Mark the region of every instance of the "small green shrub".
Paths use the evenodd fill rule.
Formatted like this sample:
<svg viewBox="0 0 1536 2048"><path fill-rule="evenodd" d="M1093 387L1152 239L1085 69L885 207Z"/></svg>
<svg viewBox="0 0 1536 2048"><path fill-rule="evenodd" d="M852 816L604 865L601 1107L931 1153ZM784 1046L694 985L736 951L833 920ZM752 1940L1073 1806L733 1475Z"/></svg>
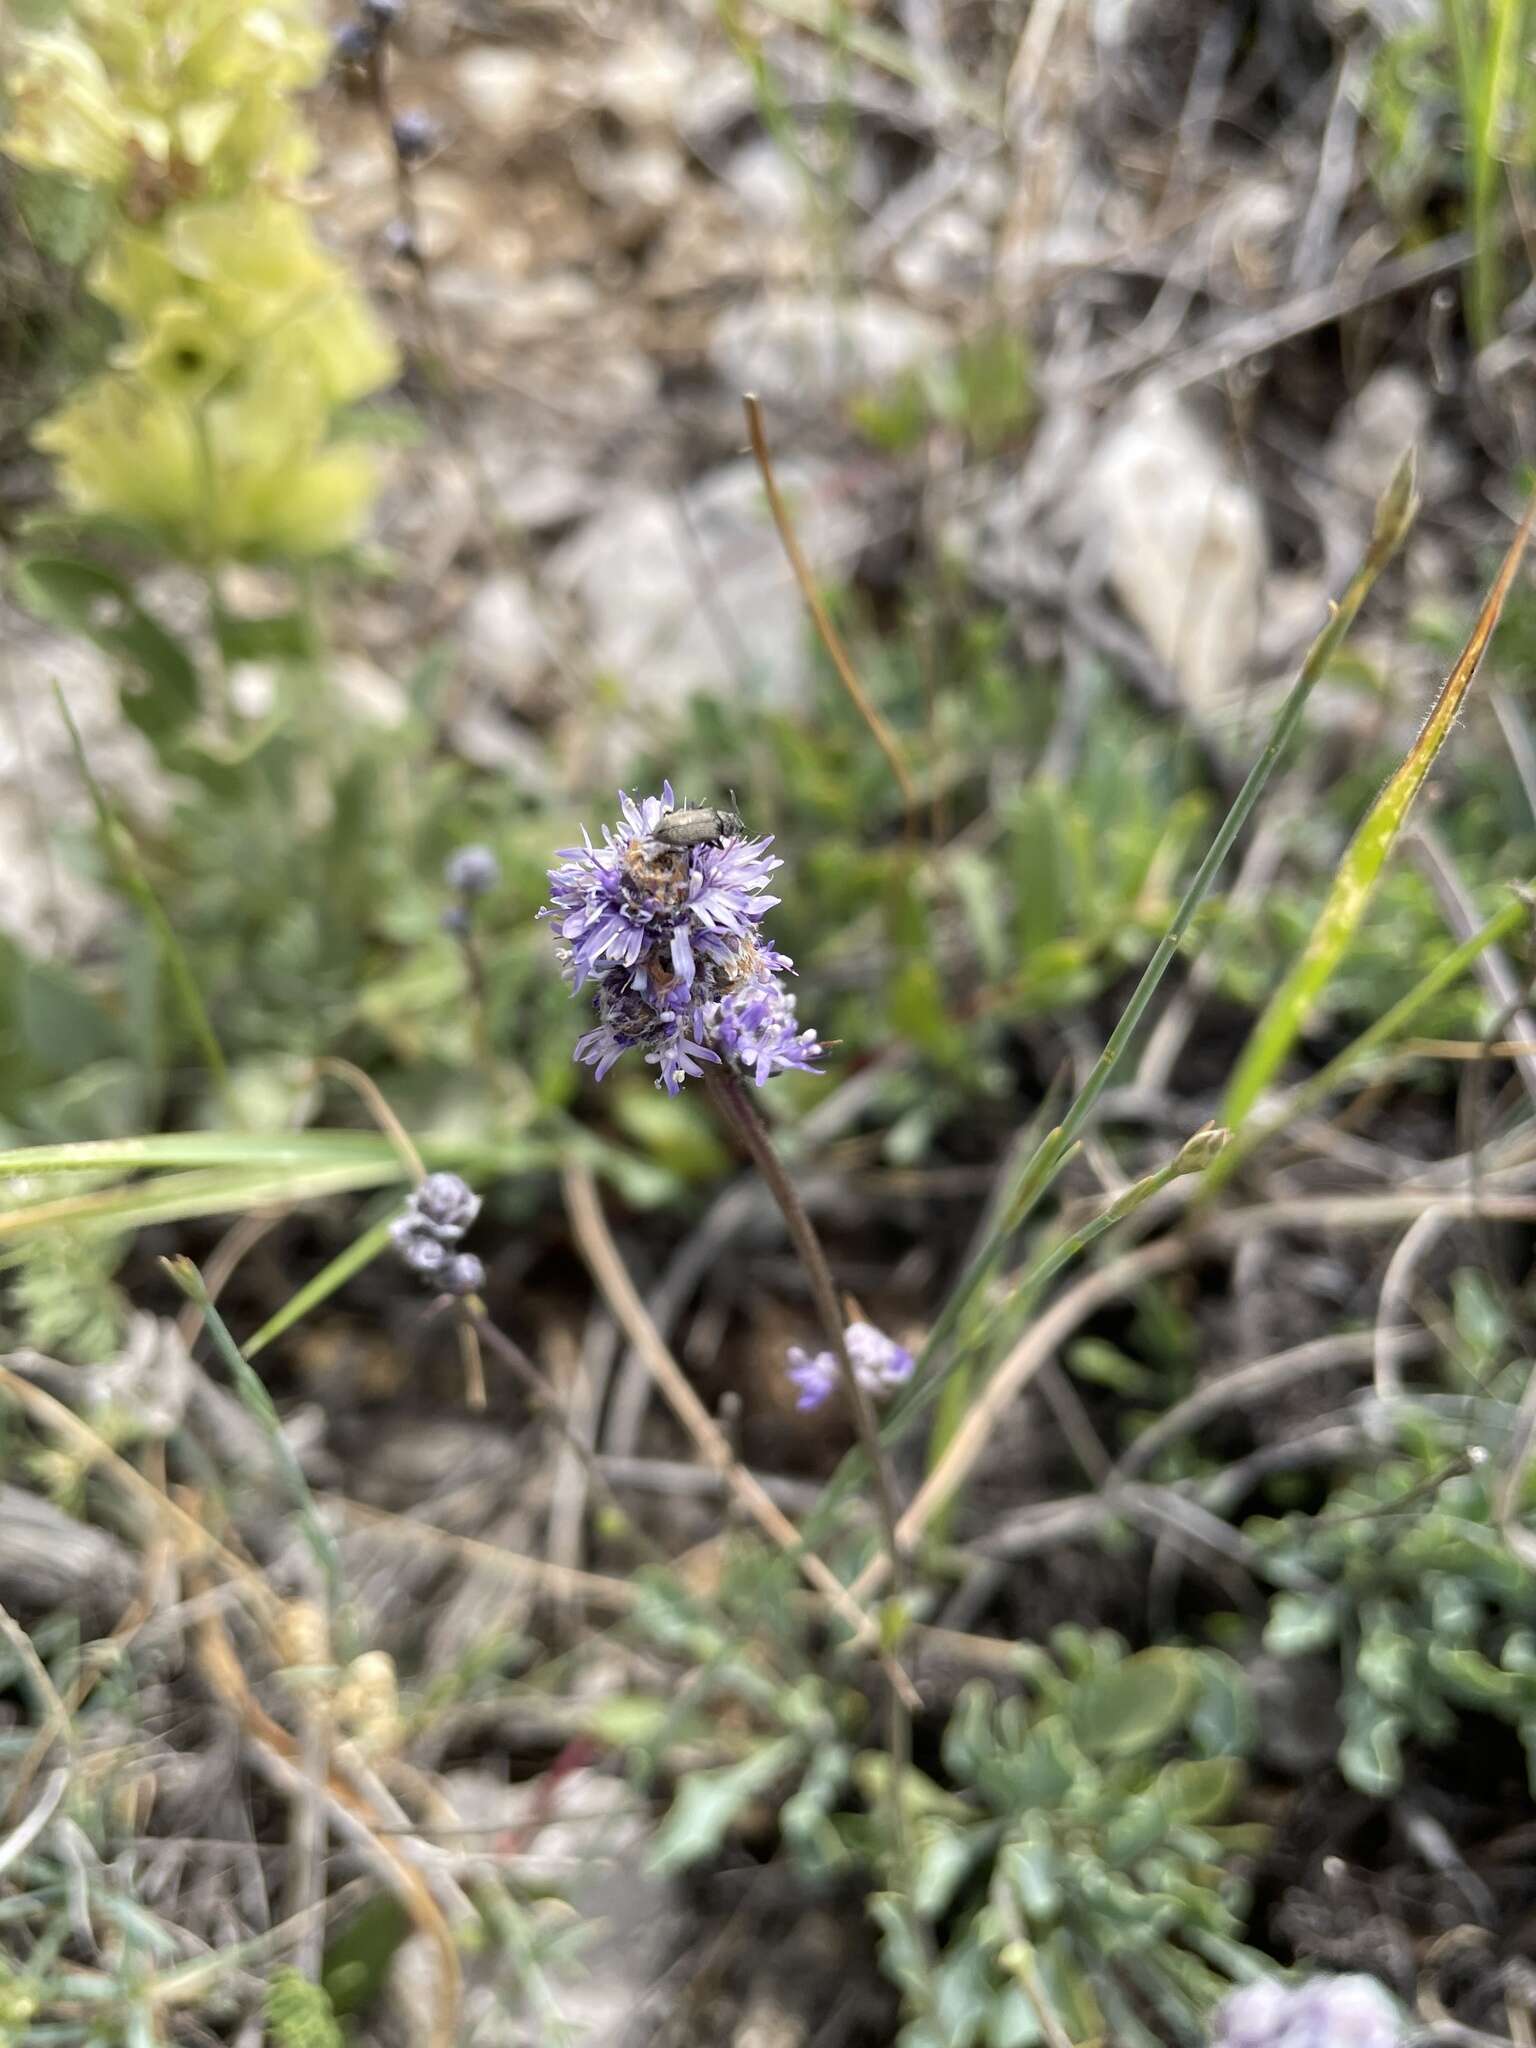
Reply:
<svg viewBox="0 0 1536 2048"><path fill-rule="evenodd" d="M1282 1589L1272 1600L1264 1642L1278 1656L1333 1650L1340 1664L1343 1736L1337 1760L1347 1780L1369 1794L1388 1796L1403 1784L1403 1742L1446 1743L1457 1733L1459 1708L1475 1710L1504 1721L1519 1734L1536 1787L1536 1576L1514 1555L1495 1522L1495 1477L1486 1461L1469 1466L1440 1430L1425 1428L1410 1453L1393 1457L1335 1487L1322 1513L1252 1521L1248 1533L1264 1547Z"/></svg>
<svg viewBox="0 0 1536 2048"><path fill-rule="evenodd" d="M781 1842L808 1878L862 1869L872 1876L884 1967L907 1998L902 2048L1034 2048L1064 2035L1075 2044L1110 2038L1131 2048L1201 2041L1204 2018L1229 1988L1267 1967L1239 1938L1245 1899L1239 1864L1261 1844L1263 1829L1227 1821L1242 1792L1251 1713L1241 1671L1218 1653L1163 1646L1132 1653L1112 1633L1060 1628L1047 1651L1021 1646L1016 1655L1025 1690L1000 1699L988 1683L968 1685L956 1702L941 1744L944 1783L909 1767L901 1788L908 1844L893 1843L888 1824L891 1759L859 1745L858 1695L841 1700L815 1679L778 1689L755 1663L673 1620L668 1628L739 1701L745 1692L778 1723L723 1768L688 1770L655 1845L659 1867L673 1870L712 1856L747 1809L799 1779L778 1813ZM604 1733L648 1745L691 1738L661 1702L605 1710Z"/></svg>

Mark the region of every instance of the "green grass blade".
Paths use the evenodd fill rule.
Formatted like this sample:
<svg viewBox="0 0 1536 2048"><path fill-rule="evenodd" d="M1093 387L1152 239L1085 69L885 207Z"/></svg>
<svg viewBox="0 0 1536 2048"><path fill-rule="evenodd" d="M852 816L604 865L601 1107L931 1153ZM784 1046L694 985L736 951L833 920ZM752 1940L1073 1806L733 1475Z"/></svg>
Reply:
<svg viewBox="0 0 1536 2048"><path fill-rule="evenodd" d="M1307 945L1255 1025L1231 1079L1221 1114L1222 1123L1238 1127L1283 1063L1322 991L1347 953L1373 891L1432 764L1446 740L1489 643L1529 540L1536 504L1533 498L1483 605L1467 643L1450 672L1417 738L1360 826L1344 858Z"/></svg>
<svg viewBox="0 0 1536 2048"><path fill-rule="evenodd" d="M17 1148L0 1153L0 1178L89 1172L93 1174L183 1168L278 1169L289 1166L304 1170L318 1165L358 1163L388 1156L392 1150L384 1135L372 1131L323 1129L288 1133L182 1132Z"/></svg>
<svg viewBox="0 0 1536 2048"><path fill-rule="evenodd" d="M1360 564L1324 628L1313 643L1276 717L1268 738L1093 1069L1063 1119L1028 1159L1009 1194L999 1205L998 1221L944 1305L925 1348L917 1379L994 1269L1006 1240L1031 1211L1060 1170L1130 1042L1178 948L1282 755L1296 734L1310 693L1337 653L1369 591L1402 542L1418 508L1413 451L1405 456L1378 506L1372 534Z"/></svg>
<svg viewBox="0 0 1536 2048"><path fill-rule="evenodd" d="M1445 0L1445 10L1454 59L1467 161L1465 180L1474 250L1467 316L1476 343L1485 345L1497 336L1503 297L1503 270L1498 200L1504 176L1504 129L1519 86L1520 26L1526 0L1487 0L1475 7L1470 0Z"/></svg>
<svg viewBox="0 0 1536 2048"><path fill-rule="evenodd" d="M1403 1034L1425 1007L1459 979L1482 952L1505 941L1531 920L1536 879L1430 970L1410 992L1373 1022L1363 1033L1287 1097L1276 1113L1268 1118L1252 1117L1207 1170L1199 1199L1208 1201L1257 1148L1323 1103L1342 1082L1373 1054Z"/></svg>
<svg viewBox="0 0 1536 2048"><path fill-rule="evenodd" d="M365 1231L301 1288L247 1340L245 1347L246 1358L253 1357L327 1299L389 1246L392 1217L387 1217Z"/></svg>
<svg viewBox="0 0 1536 2048"><path fill-rule="evenodd" d="M15 1206L0 1212L0 1243L63 1226L116 1232L267 1207L284 1207L323 1196L362 1191L406 1180L406 1169L387 1150L381 1157L350 1164L334 1164L244 1174L215 1170L168 1174L144 1181Z"/></svg>
<svg viewBox="0 0 1536 2048"><path fill-rule="evenodd" d="M330 1617L335 1625L343 1614L345 1586L338 1545L321 1517L299 1461L282 1427L281 1420L264 1382L247 1361L211 1299L198 1267L190 1258L179 1256L161 1260L162 1266L202 1316L211 1339L230 1374L240 1400L266 1433L276 1463L290 1492L299 1523L324 1580Z"/></svg>

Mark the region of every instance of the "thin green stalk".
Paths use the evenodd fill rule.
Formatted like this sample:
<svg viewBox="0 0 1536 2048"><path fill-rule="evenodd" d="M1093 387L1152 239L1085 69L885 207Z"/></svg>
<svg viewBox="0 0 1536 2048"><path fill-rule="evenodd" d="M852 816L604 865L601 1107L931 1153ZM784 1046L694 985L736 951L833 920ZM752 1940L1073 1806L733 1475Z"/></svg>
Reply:
<svg viewBox="0 0 1536 2048"><path fill-rule="evenodd" d="M1377 508L1372 534L1361 562L1323 630L1314 641L1274 721L1267 742L1244 783L1094 1067L1063 1118L1034 1151L1000 1206L995 1226L946 1301L919 1360L919 1382L976 1294L997 1268L1008 1239L1026 1219L1060 1171L1132 1039L1169 965L1278 763L1297 732L1311 692L1332 661L1375 582L1398 549L1417 511L1414 453L1404 457Z"/></svg>
<svg viewBox="0 0 1536 2048"><path fill-rule="evenodd" d="M1468 206L1474 246L1467 320L1479 347L1496 338L1502 309L1503 281L1498 204L1504 167L1500 142L1506 114L1519 86L1519 27L1523 9L1522 0L1488 0L1478 9L1468 0L1445 0L1447 23L1455 61L1467 165Z"/></svg>
<svg viewBox="0 0 1536 2048"><path fill-rule="evenodd" d="M1348 952L1382 872L1430 770L1450 734L1477 673L1526 550L1536 516L1534 495L1483 603L1471 633L1442 686L1419 733L1360 824L1342 858L1305 947L1255 1022L1229 1079L1222 1110L1222 1121L1238 1129L1278 1072L1327 985Z"/></svg>
<svg viewBox="0 0 1536 2048"><path fill-rule="evenodd" d="M1247 1122L1207 1170L1199 1200L1207 1204L1257 1149L1324 1102L1344 1079L1372 1054L1400 1036L1427 1005L1457 981L1481 953L1513 936L1532 916L1531 892L1536 891L1535 877L1513 899L1431 969L1407 995L1381 1015L1349 1045L1285 1098L1272 1116Z"/></svg>
<svg viewBox="0 0 1536 2048"><path fill-rule="evenodd" d="M263 1381L246 1360L220 1315L194 1262L183 1255L160 1260L162 1265L183 1294L201 1313L213 1344L226 1365L240 1400L267 1435L275 1461L288 1487L299 1523L325 1583L327 1603L334 1628L342 1621L345 1609L345 1584L339 1548L320 1515L306 1477L282 1429L280 1418Z"/></svg>
<svg viewBox="0 0 1536 2048"><path fill-rule="evenodd" d="M174 991L188 1025L231 1120L238 1124L242 1121L224 1057L189 960L171 922L146 878L129 834L112 813L88 763L81 738L61 689L55 682L54 691L77 764L91 800L111 860L124 890L138 905L155 934Z"/></svg>
<svg viewBox="0 0 1536 2048"><path fill-rule="evenodd" d="M293 1294L246 1342L246 1357L253 1357L327 1299L352 1277L388 1248L391 1241L392 1216L387 1216L362 1233L307 1283Z"/></svg>

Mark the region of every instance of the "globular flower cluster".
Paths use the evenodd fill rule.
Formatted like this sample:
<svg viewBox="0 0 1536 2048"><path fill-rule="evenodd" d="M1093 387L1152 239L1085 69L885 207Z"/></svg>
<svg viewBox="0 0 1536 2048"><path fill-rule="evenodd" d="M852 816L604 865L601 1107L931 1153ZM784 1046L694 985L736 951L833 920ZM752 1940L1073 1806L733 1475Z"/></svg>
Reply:
<svg viewBox="0 0 1536 2048"><path fill-rule="evenodd" d="M1210 2048L1398 2048L1405 2036L1403 2019L1390 1996L1373 1977L1357 1975L1322 1976L1294 1987L1267 1980L1246 1985L1225 1999L1213 2019Z"/></svg>
<svg viewBox="0 0 1536 2048"><path fill-rule="evenodd" d="M480 1292L486 1282L483 1264L476 1256L458 1251L460 1241L478 1214L482 1203L460 1176L444 1170L428 1175L413 1192L405 1210L391 1227L391 1236L402 1259L414 1272L446 1293L462 1296Z"/></svg>
<svg viewBox="0 0 1536 2048"><path fill-rule="evenodd" d="M794 997L781 979L793 964L765 937L761 920L778 901L766 888L780 861L767 853L771 840L737 835L687 847L664 842L656 833L675 802L669 782L659 795L637 799L621 793L619 824L603 827L602 844L561 849L561 866L550 870L551 903L541 915L551 918L560 944L561 965L574 994L591 985L596 1024L579 1039L574 1054L603 1078L625 1052L638 1049L672 1095L708 1064L731 1064L761 1083L786 1070L812 1071L824 1049L813 1031L798 1024Z"/></svg>
<svg viewBox="0 0 1536 2048"><path fill-rule="evenodd" d="M383 330L342 267L321 248L297 191L316 154L295 96L323 75L327 47L306 0L155 0L71 0L47 25L15 36L4 84L10 118L0 146L12 159L106 194L106 230L87 282L118 316L124 335L106 370L87 381L34 435L57 461L63 491L78 511L135 525L171 551L195 559L305 557L332 550L355 537L377 483L370 454L335 432L337 412L393 379L397 358Z"/></svg>
<svg viewBox="0 0 1536 2048"><path fill-rule="evenodd" d="M872 1399L881 1400L910 1378L914 1368L913 1354L870 1323L860 1320L849 1324L844 1331L844 1345L856 1379ZM831 1350L811 1354L796 1345L787 1350L788 1376L798 1393L796 1408L805 1412L822 1406L838 1388L841 1378L839 1363Z"/></svg>

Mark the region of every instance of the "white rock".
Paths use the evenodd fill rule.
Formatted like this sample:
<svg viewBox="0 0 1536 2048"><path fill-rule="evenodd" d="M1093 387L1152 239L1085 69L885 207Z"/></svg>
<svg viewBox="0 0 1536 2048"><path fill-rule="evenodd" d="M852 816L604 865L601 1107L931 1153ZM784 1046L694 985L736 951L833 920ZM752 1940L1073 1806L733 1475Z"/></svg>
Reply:
<svg viewBox="0 0 1536 2048"><path fill-rule="evenodd" d="M720 180L733 194L746 213L763 226L783 230L798 224L803 214L806 194L804 180L784 149L771 137L757 134L731 153L720 168Z"/></svg>
<svg viewBox="0 0 1536 2048"><path fill-rule="evenodd" d="M479 582L458 621L457 638L466 669L474 679L490 685L508 702L515 702L536 682L548 661L548 641L528 580L517 572L497 571Z"/></svg>
<svg viewBox="0 0 1536 2048"><path fill-rule="evenodd" d="M592 654L621 683L624 704L636 725L648 725L695 694L731 695L747 691L776 706L803 704L811 677L809 624L770 518L754 463L746 459L715 471L676 498L639 488L623 489L551 558L550 575L579 599L586 610ZM832 466L807 460L783 460L777 470L802 545L813 564L827 564L859 542L860 520L839 494ZM605 730L619 749L633 738L610 720Z"/></svg>
<svg viewBox="0 0 1536 2048"><path fill-rule="evenodd" d="M1380 497L1409 446L1423 450L1431 412L1430 394L1423 380L1405 367L1389 366L1377 372L1350 401L1340 415L1328 448L1325 465L1329 478L1373 503Z"/></svg>
<svg viewBox="0 0 1536 2048"><path fill-rule="evenodd" d="M392 676L367 658L357 653L339 652L330 657L329 670L331 684L342 706L360 722L388 729L399 728L409 715L409 701L403 686Z"/></svg>
<svg viewBox="0 0 1536 2048"><path fill-rule="evenodd" d="M956 205L933 213L899 244L892 258L893 271L904 289L918 296L953 295L978 289L987 276L992 263L994 236L969 207Z"/></svg>
<svg viewBox="0 0 1536 2048"><path fill-rule="evenodd" d="M476 425L476 445L486 483L502 520L511 528L526 533L566 525L595 508L603 493L598 479L559 453L559 440L546 437L532 440L508 432L488 416L482 429Z"/></svg>
<svg viewBox="0 0 1536 2048"><path fill-rule="evenodd" d="M1072 517L1101 559L1105 577L1123 607L1175 678L1184 699L1194 708L1207 709L1243 688L1257 638L1267 551L1262 516L1255 495L1182 399L1144 384L1105 435L1083 479Z"/></svg>
<svg viewBox="0 0 1536 2048"><path fill-rule="evenodd" d="M836 402L867 387L886 381L942 349L947 339L943 324L895 299L870 293L846 304L811 294L776 293L730 308L716 324L707 352L716 374L733 392L754 392L763 398L803 408Z"/></svg>
<svg viewBox="0 0 1536 2048"><path fill-rule="evenodd" d="M591 88L593 100L632 126L658 125L673 131L681 98L692 89L696 66L688 51L662 33L632 23L617 40L613 53L595 72Z"/></svg>
<svg viewBox="0 0 1536 2048"><path fill-rule="evenodd" d="M454 65L454 83L461 104L482 129L504 147L521 143L535 127L548 91L549 69L546 60L533 52L484 43L467 50Z"/></svg>
<svg viewBox="0 0 1536 2048"><path fill-rule="evenodd" d="M68 704L94 777L109 794L121 801L129 820L162 818L169 802L167 783L145 738L121 717L114 665L87 640L47 629L0 599L0 644L5 650L0 699L0 870L6 881L0 896L0 929L31 952L54 958L76 956L121 914L112 899L72 868L70 839L76 829L88 836L94 829L94 810L52 695L55 683Z"/></svg>

